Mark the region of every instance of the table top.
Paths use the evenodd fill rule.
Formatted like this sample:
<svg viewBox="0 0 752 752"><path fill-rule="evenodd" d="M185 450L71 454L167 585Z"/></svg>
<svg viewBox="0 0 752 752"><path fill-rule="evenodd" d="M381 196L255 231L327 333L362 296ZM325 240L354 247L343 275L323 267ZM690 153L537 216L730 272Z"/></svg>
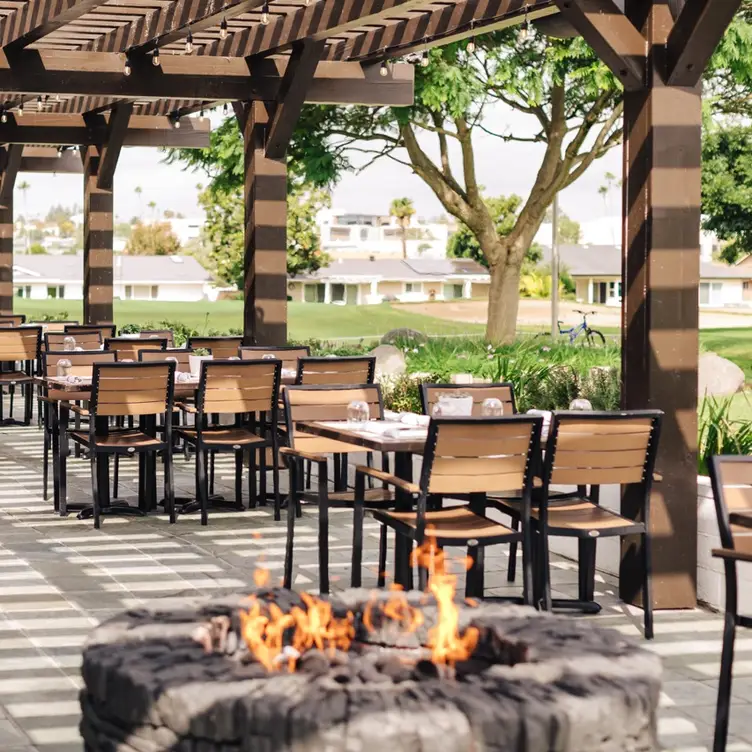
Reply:
<svg viewBox="0 0 752 752"><path fill-rule="evenodd" d="M423 453L427 436L427 428L406 425L390 421L370 421L361 428L346 421L316 421L312 422L300 422L295 425L300 431L330 439L341 441L374 451L419 454Z"/></svg>

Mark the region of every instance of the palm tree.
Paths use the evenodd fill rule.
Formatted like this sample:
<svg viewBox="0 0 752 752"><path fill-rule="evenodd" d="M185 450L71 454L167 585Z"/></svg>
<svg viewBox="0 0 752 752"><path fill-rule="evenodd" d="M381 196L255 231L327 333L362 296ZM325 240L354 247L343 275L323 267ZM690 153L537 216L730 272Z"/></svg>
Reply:
<svg viewBox="0 0 752 752"><path fill-rule="evenodd" d="M411 222L411 218L416 212L412 200L406 197L403 197L392 200L390 208L390 215L396 218L398 224L401 229L402 251L403 260L407 258L407 232Z"/></svg>
<svg viewBox="0 0 752 752"><path fill-rule="evenodd" d="M136 186L134 190L135 194L138 196L139 206L139 217L141 217L143 213L142 196L143 190L141 186Z"/></svg>
<svg viewBox="0 0 752 752"><path fill-rule="evenodd" d="M148 208L152 211L153 217L154 218L156 218L156 212L157 204L156 202L152 200L147 204Z"/></svg>
<svg viewBox="0 0 752 752"><path fill-rule="evenodd" d="M28 233L28 223L29 221L27 203L27 193L31 185L25 180L16 186L21 192L23 197L24 227L24 234L26 237L26 250L28 251L30 245Z"/></svg>

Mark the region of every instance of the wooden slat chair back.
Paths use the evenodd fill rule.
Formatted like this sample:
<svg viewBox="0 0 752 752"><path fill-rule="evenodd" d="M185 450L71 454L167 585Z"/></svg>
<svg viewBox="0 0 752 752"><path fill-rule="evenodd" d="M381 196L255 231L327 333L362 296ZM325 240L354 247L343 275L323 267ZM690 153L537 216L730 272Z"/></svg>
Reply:
<svg viewBox="0 0 752 752"><path fill-rule="evenodd" d="M127 360L137 361L139 358L139 351L144 350L153 350L162 351L166 350L167 344L167 339L114 338L106 338L104 344L104 349L116 352L118 361Z"/></svg>
<svg viewBox="0 0 752 752"><path fill-rule="evenodd" d="M73 337L75 341L75 346L80 347L85 351L99 349L101 348L103 340L100 332L82 332L77 334L61 332L49 332L44 335L44 340L45 350L52 351L64 350L65 338Z"/></svg>
<svg viewBox="0 0 752 752"><path fill-rule="evenodd" d="M174 363L120 363L108 364L96 363L93 367L93 377L91 399L91 414L96 417L115 416L139 416L160 415L172 410L172 406Z"/></svg>
<svg viewBox="0 0 752 752"><path fill-rule="evenodd" d="M752 457L740 456L718 456L712 458L710 471L722 548L748 555L752 561L752 528L734 524L734 514L752 513Z"/></svg>
<svg viewBox="0 0 752 752"><path fill-rule="evenodd" d="M168 329L148 329L139 331L139 339L165 339L167 342L167 348L174 348L174 334L172 330Z"/></svg>
<svg viewBox="0 0 752 752"><path fill-rule="evenodd" d="M198 411L207 414L237 414L271 412L275 414L279 393L281 364L277 361L210 360L201 362L202 367L196 403Z"/></svg>
<svg viewBox="0 0 752 752"><path fill-rule="evenodd" d="M421 483L427 493L442 495L483 493L484 494L527 487L528 466L531 444L540 421L530 417L518 416L507 418L445 418L432 421L426 446L426 455Z"/></svg>
<svg viewBox="0 0 752 752"><path fill-rule="evenodd" d="M0 315L0 324L3 328L12 327L19 327L26 323L26 315Z"/></svg>
<svg viewBox="0 0 752 752"><path fill-rule="evenodd" d="M0 362L36 361L40 354L42 331L41 327L30 327L15 327L0 329Z"/></svg>
<svg viewBox="0 0 752 752"><path fill-rule="evenodd" d="M239 355L241 359L246 360L263 359L265 355L270 355L282 361L282 368L297 371L299 359L309 357L310 353L310 349L305 346L285 346L275 347L253 346L241 346L239 349Z"/></svg>
<svg viewBox="0 0 752 752"><path fill-rule="evenodd" d="M176 370L179 372L191 372L190 363L190 356L193 351L185 348L168 348L164 350L143 349L143 346L138 352L138 359L142 362L165 362L173 358L177 361Z"/></svg>
<svg viewBox="0 0 752 752"><path fill-rule="evenodd" d="M64 331L75 336L86 333L97 332L100 334L102 341L107 338L114 337L116 336L116 326L113 324L72 324L64 326Z"/></svg>
<svg viewBox="0 0 752 752"><path fill-rule="evenodd" d="M288 445L294 449L313 454L337 454L363 451L362 449L347 443L305 433L296 428L296 423L310 421L338 421L347 420L348 405L354 401L362 401L368 403L371 419L383 419L383 405L380 385L362 384L357 386L344 386L308 385L289 386L284 390L283 397L287 425Z"/></svg>
<svg viewBox="0 0 752 752"><path fill-rule="evenodd" d="M299 359L296 385L355 385L370 384L374 383L375 367L375 357L369 356L355 356L351 357L312 357Z"/></svg>
<svg viewBox="0 0 752 752"><path fill-rule="evenodd" d="M188 339L187 347L194 350L199 349L207 349L211 352L213 359L220 360L238 356L238 350L242 343L242 336L223 336L213 337L209 336L207 337L192 337Z"/></svg>
<svg viewBox="0 0 752 752"><path fill-rule="evenodd" d="M547 445L545 474L549 484L588 486L594 485L643 483L651 461L654 461L654 435L656 428L657 414L648 410L618 413L555 412Z"/></svg>
<svg viewBox="0 0 752 752"><path fill-rule="evenodd" d="M31 324L42 326L46 333L60 333L64 332L66 326L73 325L78 325L79 322L75 321L32 321Z"/></svg>
<svg viewBox="0 0 752 752"><path fill-rule="evenodd" d="M57 372L57 364L59 360L69 360L71 364L70 374L86 378L92 378L94 363L115 363L115 353L101 350L85 351L61 351L47 351L44 355L43 361L44 375L49 376L55 376ZM46 397L55 400L70 400L71 394L63 390L49 388Z"/></svg>
<svg viewBox="0 0 752 752"><path fill-rule="evenodd" d="M431 415L440 395L454 395L458 393L465 393L473 397L472 416L481 416L484 399L496 398L502 403L504 416L516 414L516 407L513 384L506 382L499 383L462 385L454 384L422 384L420 390L423 413L427 415Z"/></svg>

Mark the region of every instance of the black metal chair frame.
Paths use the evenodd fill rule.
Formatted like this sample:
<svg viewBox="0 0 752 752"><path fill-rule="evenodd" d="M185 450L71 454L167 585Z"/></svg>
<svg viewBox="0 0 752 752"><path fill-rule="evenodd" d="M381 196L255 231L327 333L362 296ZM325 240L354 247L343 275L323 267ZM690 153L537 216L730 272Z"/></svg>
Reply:
<svg viewBox="0 0 752 752"><path fill-rule="evenodd" d="M312 364L331 364L332 362L363 361L370 361L369 363L366 382L361 383L373 384L375 376L375 364L376 360L374 356L345 356L333 358L323 357L315 357L301 358L298 363L298 369L296 377L295 385L306 385L303 383L305 367Z"/></svg>
<svg viewBox="0 0 752 752"><path fill-rule="evenodd" d="M156 414L139 416L139 431L154 439L159 443L146 446L131 445L113 446L102 442L101 437L131 430L110 427L111 416L97 416L101 369L125 369L140 368L146 371L168 366L169 376L167 380L165 400L165 415L172 412L174 396L174 363L116 363L94 364L89 417L88 438L76 433L71 434L72 439L83 446L89 453L91 462L94 528L99 528L101 515L120 514L144 516L145 512L140 508L131 506L126 503L109 502L109 455L161 454L163 458L166 507L171 524L176 521L174 498L174 485L172 455L172 429L170 420L166 422L164 436L160 441L156 429ZM143 498L147 483L144 467L139 477L139 500ZM83 510L77 515L81 519L88 516L88 510Z"/></svg>
<svg viewBox="0 0 752 752"><path fill-rule="evenodd" d="M34 387L34 377L38 370L40 362L42 339L42 327L24 326L22 327L8 327L2 331L18 331L29 332L36 329L37 333L36 353L33 359L26 359L22 361L0 361L0 376L2 376L2 383L0 383L0 425L22 425L27 426L31 425L33 415ZM24 417L21 422L12 418L16 385L21 386L24 399ZM4 419L4 389L7 385L9 397L9 412L8 417ZM21 363L20 372L24 374L20 379L6 379L3 373L9 376L16 371L16 363Z"/></svg>
<svg viewBox="0 0 752 752"><path fill-rule="evenodd" d="M102 340L108 338L114 338L116 335L116 326L107 324L71 324L64 327L64 333L71 334L75 337L76 333L84 333L99 332Z"/></svg>

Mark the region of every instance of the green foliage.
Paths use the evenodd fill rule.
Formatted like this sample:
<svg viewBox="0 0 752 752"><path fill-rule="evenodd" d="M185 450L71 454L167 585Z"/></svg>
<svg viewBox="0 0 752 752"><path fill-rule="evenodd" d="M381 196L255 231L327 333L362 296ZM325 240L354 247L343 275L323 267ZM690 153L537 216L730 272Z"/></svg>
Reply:
<svg viewBox="0 0 752 752"><path fill-rule="evenodd" d="M44 246L39 243L33 243L29 248L29 254L34 255L47 255L47 251Z"/></svg>
<svg viewBox="0 0 752 752"><path fill-rule="evenodd" d="M557 229L557 239L559 243L575 245L580 244L582 237L582 232L580 223L572 219L564 213L560 213L558 218Z"/></svg>
<svg viewBox="0 0 752 752"><path fill-rule="evenodd" d="M388 380L382 384L382 392L385 409L391 410L395 412L403 412L422 413L422 408L420 394L420 384L439 381L435 376L420 378L413 378L406 373Z"/></svg>
<svg viewBox="0 0 752 752"><path fill-rule="evenodd" d="M702 474L708 474L709 461L712 456L721 454L744 455L752 455L752 423L748 420L740 420L732 418L732 398L718 399L708 397L701 404L698 419L698 471Z"/></svg>
<svg viewBox="0 0 752 752"><path fill-rule="evenodd" d="M64 206L59 204L50 207L45 218L45 222L53 224L59 224L65 221L69 221L71 217L80 211L80 207L75 204L71 207Z"/></svg>
<svg viewBox="0 0 752 752"><path fill-rule="evenodd" d="M125 247L125 253L131 255L171 255L180 253L181 246L178 238L173 232L169 223L165 222L155 222L148 224L138 223L133 229Z"/></svg>
<svg viewBox="0 0 752 752"><path fill-rule="evenodd" d="M54 312L42 314L36 317L33 321L44 323L48 322L63 321L69 321L69 315L68 311L57 311L59 312Z"/></svg>
<svg viewBox="0 0 752 752"><path fill-rule="evenodd" d="M114 234L119 237L130 238L132 233L133 225L138 224L138 220L134 218L135 221L127 222L120 222L115 224L114 229Z"/></svg>

